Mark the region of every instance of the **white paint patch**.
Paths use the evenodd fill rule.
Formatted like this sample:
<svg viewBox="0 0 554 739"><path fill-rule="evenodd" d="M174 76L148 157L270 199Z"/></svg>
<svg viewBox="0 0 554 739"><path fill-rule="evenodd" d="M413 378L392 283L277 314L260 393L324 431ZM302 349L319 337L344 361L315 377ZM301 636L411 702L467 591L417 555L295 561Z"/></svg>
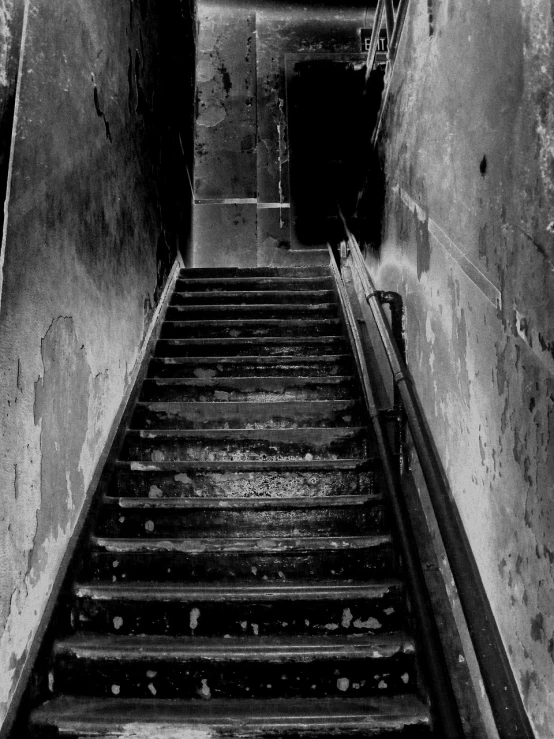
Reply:
<svg viewBox="0 0 554 739"><path fill-rule="evenodd" d="M343 612L341 624L344 628L349 628L353 617L350 609L348 608L347 608L343 610Z"/></svg>
<svg viewBox="0 0 554 739"><path fill-rule="evenodd" d="M118 730L118 733L113 735L113 739L152 739L153 736L157 739L211 739L216 736L214 731L211 727L179 725L178 727L173 724L151 723L134 723L127 724Z"/></svg>
<svg viewBox="0 0 554 739"><path fill-rule="evenodd" d="M189 622L191 630L193 631L197 628L200 615L200 610L196 607L191 610L190 616L190 620Z"/></svg>
<svg viewBox="0 0 554 739"><path fill-rule="evenodd" d="M348 678L339 678L337 681L337 687L340 691L344 692L347 691L350 685L350 682Z"/></svg>
<svg viewBox="0 0 554 739"><path fill-rule="evenodd" d="M379 629L383 626L377 619L370 617L367 620L363 621L360 619L354 620L354 627L364 629Z"/></svg>

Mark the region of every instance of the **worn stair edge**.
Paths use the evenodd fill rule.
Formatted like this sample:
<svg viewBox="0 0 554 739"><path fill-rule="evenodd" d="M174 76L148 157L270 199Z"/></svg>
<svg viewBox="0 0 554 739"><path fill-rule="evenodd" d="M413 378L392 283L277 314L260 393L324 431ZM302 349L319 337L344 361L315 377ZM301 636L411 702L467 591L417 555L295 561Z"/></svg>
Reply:
<svg viewBox="0 0 554 739"><path fill-rule="evenodd" d="M317 445L328 444L332 441L357 441L360 436L365 436L369 433L367 427L357 425L341 427L303 427L287 429L274 428L260 429L237 428L221 429L217 428L187 429L151 429L130 429L125 436L129 440L175 440L202 439L206 441L227 441L231 443L242 440L248 441L263 440L286 443L297 443L304 441Z"/></svg>
<svg viewBox="0 0 554 739"><path fill-rule="evenodd" d="M272 337L234 337L185 338L181 339L177 338L160 338L157 343L158 347L165 345L170 346L223 346L228 345L229 347L240 346L284 346L342 344L346 345L346 341L345 337L334 335L323 336L306 336L296 337L292 336Z"/></svg>
<svg viewBox="0 0 554 739"><path fill-rule="evenodd" d="M203 320L195 319L179 320L165 319L163 326L183 328L199 328L222 327L236 328L241 327L247 328L264 327L274 327L293 328L300 325L306 327L331 326L341 326L341 320L337 318L327 318L323 319L311 318L285 319L277 318L254 318L250 319L209 319Z"/></svg>
<svg viewBox="0 0 554 739"><path fill-rule="evenodd" d="M332 275L325 275L264 276L260 275L222 276L203 277L199 276L179 276L177 280L176 291L181 292L197 287L203 290L227 291L235 289L240 286L244 286L248 292L250 287L257 291L265 288L278 290L281 286L286 287L289 292L293 290L318 289L332 285Z"/></svg>
<svg viewBox="0 0 554 739"><path fill-rule="evenodd" d="M153 357L153 363L172 364L245 364L275 364L280 365L307 363L317 364L326 363L330 364L347 361L353 361L353 356L348 353L332 353L328 354L296 356L241 355L236 357L230 356L217 357L213 356L173 357Z"/></svg>
<svg viewBox="0 0 554 739"><path fill-rule="evenodd" d="M378 600L390 595L401 594L404 590L404 584L400 579L390 578L377 580L373 582L348 583L318 582L309 581L292 583L282 582L247 583L190 585L158 583L144 584L139 582L74 584L73 592L78 599L89 598L99 601L123 600L128 601L185 602L219 602L250 603L282 601L313 601Z"/></svg>
<svg viewBox="0 0 554 739"><path fill-rule="evenodd" d="M185 733L189 728L197 739L214 739L212 731L234 732L230 736L252 736L253 731L288 732L328 732L332 735L358 730L367 736L368 732L401 730L408 726L428 727L430 723L429 711L426 705L414 695L405 694L392 697L381 696L362 699L323 698L317 699L226 700L194 701L164 699L96 699L65 697L50 700L32 713L31 722L34 726L57 727L61 735L124 736L129 724L150 726L152 730L177 728Z"/></svg>
<svg viewBox="0 0 554 739"><path fill-rule="evenodd" d="M282 267L261 267L215 267L210 268L202 267L198 267L182 268L179 273L179 278L194 277L231 277L236 276L238 277L251 275L256 276L279 276L286 277L307 275L305 276L327 276L331 275L329 266L323 267L314 266Z"/></svg>
<svg viewBox="0 0 554 739"><path fill-rule="evenodd" d="M310 509L346 507L362 507L383 502L383 496L379 494L369 496L360 494L322 497L266 498L148 498L117 496L104 496L103 501L106 506L116 506L122 509L198 509L239 510Z"/></svg>
<svg viewBox="0 0 554 739"><path fill-rule="evenodd" d="M55 642L53 652L55 656L66 655L82 660L108 660L141 662L151 660L178 662L191 660L274 662L309 661L334 659L341 660L370 660L388 659L398 654L415 655L414 640L402 631L378 635L354 634L350 636L309 636L280 638L272 637L236 637L228 639L217 637L125 636L78 633Z"/></svg>
<svg viewBox="0 0 554 739"><path fill-rule="evenodd" d="M196 378L161 378L149 377L144 379L144 385L155 385L159 387L186 387L215 388L223 386L235 389L273 389L273 386L281 386L288 389L293 389L308 386L331 386L352 383L356 380L353 375L331 375L333 376L313 377L306 376L290 377L267 376L249 377L236 376Z"/></svg>
<svg viewBox="0 0 554 739"><path fill-rule="evenodd" d="M322 460L316 459L311 461L301 460L234 461L227 460L219 461L176 461L156 462L128 461L118 460L115 466L118 471L143 472L184 472L189 471L222 472L244 472L307 471L342 471L346 470L358 472L371 471L371 459L342 459Z"/></svg>
<svg viewBox="0 0 554 739"><path fill-rule="evenodd" d="M91 544L95 549L110 553L167 552L177 552L187 554L223 554L238 553L275 554L290 552L295 554L326 551L339 552L358 550L369 550L390 546L393 538L388 534L374 534L365 536L279 537L264 538L258 537L232 538L224 537L202 538L150 538L146 539L115 537L91 536Z"/></svg>

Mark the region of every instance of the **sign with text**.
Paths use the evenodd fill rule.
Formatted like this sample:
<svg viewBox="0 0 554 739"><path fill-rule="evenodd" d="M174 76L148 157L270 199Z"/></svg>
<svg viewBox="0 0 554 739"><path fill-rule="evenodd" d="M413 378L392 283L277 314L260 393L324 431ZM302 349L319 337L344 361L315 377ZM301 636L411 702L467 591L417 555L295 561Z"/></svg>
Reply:
<svg viewBox="0 0 554 739"><path fill-rule="evenodd" d="M373 29L371 28L361 28L360 33L361 47L363 52L368 52L371 40ZM377 54L380 56L384 54L388 51L388 40L386 30L382 29L380 32L377 44Z"/></svg>

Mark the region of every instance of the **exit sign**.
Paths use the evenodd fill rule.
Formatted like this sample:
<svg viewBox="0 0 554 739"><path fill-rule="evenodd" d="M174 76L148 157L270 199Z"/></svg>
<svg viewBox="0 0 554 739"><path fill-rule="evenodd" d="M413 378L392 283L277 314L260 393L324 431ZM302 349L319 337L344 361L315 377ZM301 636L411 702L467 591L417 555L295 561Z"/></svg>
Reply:
<svg viewBox="0 0 554 739"><path fill-rule="evenodd" d="M361 28L360 33L362 51L367 53L369 49L373 30L372 28ZM380 32L377 44L377 53L386 53L388 49L388 40L386 30L382 29Z"/></svg>

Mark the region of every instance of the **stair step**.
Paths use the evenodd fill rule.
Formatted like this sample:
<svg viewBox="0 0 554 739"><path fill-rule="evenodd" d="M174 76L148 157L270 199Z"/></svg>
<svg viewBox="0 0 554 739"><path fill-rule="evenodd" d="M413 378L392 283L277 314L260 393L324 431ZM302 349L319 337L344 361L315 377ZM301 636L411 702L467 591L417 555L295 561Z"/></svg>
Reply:
<svg viewBox="0 0 554 739"><path fill-rule="evenodd" d="M234 583L230 585L190 584L92 583L75 585L74 592L73 621L80 629L99 633L128 634L157 634L197 636L239 636L249 634L281 636L368 633L382 633L399 630L404 616L404 589L401 580L388 580L359 583L302 582L298 583L279 582L268 584Z"/></svg>
<svg viewBox="0 0 554 739"><path fill-rule="evenodd" d="M198 503L196 499L105 498L95 526L95 533L100 536L129 537L162 537L199 536L203 537L302 536L346 536L363 531L367 533L382 533L385 529L385 511L381 496L341 496L342 505L325 506L322 498L310 500L319 502L319 506L282 505L287 502L282 499L273 499L282 506L252 506L251 502L259 499L231 500L242 505L220 506L221 499L200 499L200 502L212 504L201 506L186 506L181 503ZM365 501L361 506L358 499Z"/></svg>
<svg viewBox="0 0 554 739"><path fill-rule="evenodd" d="M148 378L144 381L140 397L141 401L169 402L174 401L250 401L302 401L331 399L351 399L360 395L355 378L351 375L339 375L331 377L256 377L182 378Z"/></svg>
<svg viewBox="0 0 554 739"><path fill-rule="evenodd" d="M104 537L91 537L91 555L84 565L84 575L87 579L153 581L190 581L199 579L207 581L252 578L259 580L304 579L311 577L330 579L345 577L357 580L395 575L392 542L389 534L377 534L368 536L240 538L152 538L148 539Z"/></svg>
<svg viewBox="0 0 554 739"><path fill-rule="evenodd" d="M296 291L307 291L331 289L333 284L333 280L330 274L325 275L293 276L272 276L266 277L262 276L214 277L178 277L176 285L176 293L205 292L213 292L222 293L243 291L244 292L279 291L284 288L287 292Z"/></svg>
<svg viewBox="0 0 554 739"><path fill-rule="evenodd" d="M294 468L274 463L264 465L263 470L244 469L244 464L227 464L221 470L221 465L182 466L178 469L171 468L164 471L149 471L133 470L128 462L117 464L115 477L111 486L112 495L126 497L188 499L217 498L221 500L243 498L259 499L306 498L328 498L346 495L369 495L373 488L373 473L371 469L361 470L357 466L349 469L339 469L333 464L331 469L323 469L307 462Z"/></svg>
<svg viewBox="0 0 554 739"><path fill-rule="evenodd" d="M176 292L172 295L170 306L178 305L229 304L247 305L252 304L305 304L312 305L335 302L335 292L330 289L320 289L283 290L233 291L228 290L223 292L207 291L202 292L198 291Z"/></svg>
<svg viewBox="0 0 554 739"><path fill-rule="evenodd" d="M31 724L35 731L48 730L48 737L63 736L71 739L108 738L123 737L124 727L131 726L136 738L165 739L209 739L218 736L263 739L301 736L305 739L320 739L324 736L347 737L391 738L397 735L409 739L422 739L430 736L430 720L428 708L417 697L408 694L394 697L376 696L370 698L296 699L235 700L230 702L221 700L194 701L153 699L96 699L69 697L55 698L34 711L31 718ZM38 732L33 738L43 736Z"/></svg>
<svg viewBox="0 0 554 739"><path fill-rule="evenodd" d="M308 355L343 353L347 351L348 347L346 340L342 337L332 335L313 337L270 337L236 338L159 339L156 345L155 356L215 356L219 357L228 356L290 356L301 357Z"/></svg>
<svg viewBox="0 0 554 739"><path fill-rule="evenodd" d="M151 360L148 371L149 377L186 377L202 379L229 377L247 377L256 378L267 377L325 377L350 374L355 366L352 354L325 355L297 357L246 356L232 357L156 357Z"/></svg>
<svg viewBox="0 0 554 739"><path fill-rule="evenodd" d="M196 278L208 278L212 279L223 278L268 277L306 278L315 277L327 277L331 274L329 266L315 266L313 267L285 267L281 268L261 267L245 267L247 268L233 267L203 268L184 268L179 271L179 279Z"/></svg>
<svg viewBox="0 0 554 739"><path fill-rule="evenodd" d="M346 458L366 459L368 451L367 430L363 427L344 427L340 428L249 429L178 429L129 431L126 436L120 459L151 462L184 461L222 461L327 460Z"/></svg>
<svg viewBox="0 0 554 739"><path fill-rule="evenodd" d="M166 320L200 320L204 319L213 320L221 317L232 320L247 319L278 319L282 320L299 319L319 319L336 317L338 312L338 306L336 302L329 302L318 304L263 304L245 305L237 304L173 305L169 306L166 315Z"/></svg>
<svg viewBox="0 0 554 739"><path fill-rule="evenodd" d="M140 402L136 404L131 423L132 429L203 428L233 428L242 429L324 427L345 427L353 425L364 425L365 412L359 401L348 400L304 401L285 402L277 401L258 402L254 401L201 402L197 401L183 402Z"/></svg>
<svg viewBox="0 0 554 739"><path fill-rule="evenodd" d="M166 320L162 326L161 337L182 339L191 338L239 338L274 337L314 337L319 335L328 336L337 336L342 334L341 322L337 318L308 320L304 318L294 320L257 318L250 320L243 319L239 320Z"/></svg>
<svg viewBox="0 0 554 739"><path fill-rule="evenodd" d="M103 696L179 698L210 697L246 698L295 697L388 694L404 693L411 689L415 680L413 640L402 632L375 635L279 637L244 636L227 638L95 635L82 632L54 643L53 690L75 695Z"/></svg>

